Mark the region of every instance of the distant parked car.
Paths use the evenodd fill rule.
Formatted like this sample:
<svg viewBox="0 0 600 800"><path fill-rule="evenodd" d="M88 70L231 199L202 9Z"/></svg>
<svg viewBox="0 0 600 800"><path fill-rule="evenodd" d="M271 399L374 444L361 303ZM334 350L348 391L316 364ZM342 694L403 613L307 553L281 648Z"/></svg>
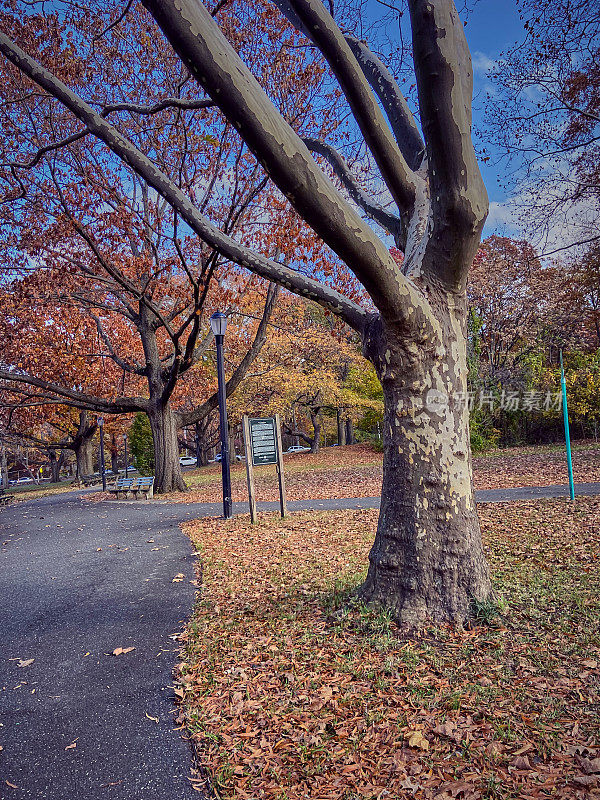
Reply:
<svg viewBox="0 0 600 800"><path fill-rule="evenodd" d="M30 477L20 477L16 482L16 484L25 484L32 483L34 482L32 478Z"/></svg>
<svg viewBox="0 0 600 800"><path fill-rule="evenodd" d="M222 458L221 454L220 453L216 455L214 459L208 461L210 462L208 463L221 462ZM237 462L245 460L245 456L236 453L235 458Z"/></svg>
<svg viewBox="0 0 600 800"><path fill-rule="evenodd" d="M310 448L305 446L297 445L295 445L290 447L284 452L289 453L293 453L304 452L310 450Z"/></svg>
<svg viewBox="0 0 600 800"><path fill-rule="evenodd" d="M195 457L191 456L184 456L180 457L179 462L182 467L191 466L196 466L197 461Z"/></svg>

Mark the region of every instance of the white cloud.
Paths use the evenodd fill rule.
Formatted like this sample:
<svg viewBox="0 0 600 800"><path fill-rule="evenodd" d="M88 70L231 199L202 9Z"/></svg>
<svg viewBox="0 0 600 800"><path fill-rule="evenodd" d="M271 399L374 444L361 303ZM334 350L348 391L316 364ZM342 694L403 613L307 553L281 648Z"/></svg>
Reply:
<svg viewBox="0 0 600 800"><path fill-rule="evenodd" d="M599 211L597 202L592 198L585 198L572 204L568 207L535 225L533 216L527 216L532 207L532 195L525 190L521 193L511 196L502 202L492 201L483 234L484 238L493 234L523 238L528 238L540 254L547 253L571 245L575 245L563 251L566 258L575 257L581 252L582 248L576 244L596 234Z"/></svg>
<svg viewBox="0 0 600 800"><path fill-rule="evenodd" d="M493 233L498 233L502 232L503 235L512 235L517 234L520 230L518 219L519 215L519 205L514 198L501 203L496 201L490 202L489 212L484 231L484 237Z"/></svg>
<svg viewBox="0 0 600 800"><path fill-rule="evenodd" d="M475 51L472 55L472 63L474 74L485 79L491 70L496 67L498 62L490 57L486 54L480 51Z"/></svg>

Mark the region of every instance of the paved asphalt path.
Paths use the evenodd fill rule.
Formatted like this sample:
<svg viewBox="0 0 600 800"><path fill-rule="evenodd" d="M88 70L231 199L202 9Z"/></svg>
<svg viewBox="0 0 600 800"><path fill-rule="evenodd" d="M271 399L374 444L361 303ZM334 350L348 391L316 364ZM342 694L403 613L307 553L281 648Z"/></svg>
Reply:
<svg viewBox="0 0 600 800"><path fill-rule="evenodd" d="M80 490L17 504L0 510L0 747L0 798L144 800L185 800L199 797L190 784L191 751L173 724L174 709L170 674L177 659L178 644L171 636L182 630L194 602L194 558L189 540L179 529L179 522L222 512L219 503L170 504L161 500L88 502ZM567 485L481 491L476 494L478 502L499 502L534 498L568 496ZM379 497L289 502L290 510L378 507ZM578 495L600 495L600 483L577 485ZM112 656L116 647L135 647L130 653ZM260 510L277 510L278 503L261 503ZM247 512L246 504L235 504L235 513ZM18 664L35 658L29 666ZM184 579L172 582L180 572Z"/></svg>
<svg viewBox="0 0 600 800"><path fill-rule="evenodd" d="M182 630L194 601L194 560L190 543L177 524L196 515L192 507L120 502L92 503L79 499L79 491L21 503L0 510L0 747L0 798L51 798L57 800L108 798L112 800L183 800L200 797L189 782L191 754L180 733L173 730L173 697L171 671L177 659L178 644L170 636ZM110 655L115 648L134 646L133 652L117 656ZM19 660L33 659L31 666L19 666ZM186 577L173 583L178 572Z"/></svg>

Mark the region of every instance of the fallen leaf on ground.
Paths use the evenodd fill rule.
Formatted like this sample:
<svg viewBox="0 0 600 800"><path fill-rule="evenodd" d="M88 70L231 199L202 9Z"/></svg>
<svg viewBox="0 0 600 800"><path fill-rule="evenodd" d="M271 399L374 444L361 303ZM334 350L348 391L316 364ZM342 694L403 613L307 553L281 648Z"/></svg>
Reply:
<svg viewBox="0 0 600 800"><path fill-rule="evenodd" d="M160 718L149 715L146 711L145 715L148 719L155 722L155 723L159 723L159 719Z"/></svg>
<svg viewBox="0 0 600 800"><path fill-rule="evenodd" d="M17 665L19 667L27 667L34 663L35 659L31 658L32 659L20 660L19 661Z"/></svg>
<svg viewBox="0 0 600 800"><path fill-rule="evenodd" d="M178 573L172 580L172 582L178 582L182 581L185 577L185 575L181 573Z"/></svg>
<svg viewBox="0 0 600 800"><path fill-rule="evenodd" d="M405 734L405 738L408 739L408 743L409 747L417 748L424 750L429 750L429 742L423 735L421 731L409 731Z"/></svg>
<svg viewBox="0 0 600 800"><path fill-rule="evenodd" d="M118 647L114 650L113 649L112 655L117 656L128 653L134 650L136 648L132 646L124 648Z"/></svg>

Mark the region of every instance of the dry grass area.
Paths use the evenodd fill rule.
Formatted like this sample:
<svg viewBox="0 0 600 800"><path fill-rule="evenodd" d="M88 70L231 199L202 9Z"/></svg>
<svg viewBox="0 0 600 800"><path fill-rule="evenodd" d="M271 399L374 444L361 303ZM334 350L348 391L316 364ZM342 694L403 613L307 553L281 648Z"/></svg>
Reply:
<svg viewBox="0 0 600 800"><path fill-rule="evenodd" d="M500 607L473 608L476 618L468 631L433 626L419 638L404 638L386 614L348 603L349 590L361 580L377 517L376 511L301 512L284 521L266 514L254 528L247 519L198 521L184 526L200 550L202 594L188 629L183 661L178 668L179 722L186 724L219 799L342 800L405 798L436 800L476 800L480 798L588 798L600 796L600 575L600 500L589 498L480 506L480 514Z"/></svg>
<svg viewBox="0 0 600 800"><path fill-rule="evenodd" d="M316 455L308 453L286 455L284 459L287 493L290 500L376 496L380 494L382 475L382 455L364 444L354 446L326 448ZM476 457L474 461L474 481L477 489L564 484L568 482L565 453L559 448L541 448L511 448ZM186 472L185 478L190 487L190 492L170 494L170 500L185 502L219 502L222 498L220 465L216 464L203 469ZM581 482L600 481L600 448L590 444L575 449L573 457L575 480ZM275 467L255 468L257 499L266 501L278 499ZM245 465L239 462L232 468L232 488L234 501L247 501Z"/></svg>

